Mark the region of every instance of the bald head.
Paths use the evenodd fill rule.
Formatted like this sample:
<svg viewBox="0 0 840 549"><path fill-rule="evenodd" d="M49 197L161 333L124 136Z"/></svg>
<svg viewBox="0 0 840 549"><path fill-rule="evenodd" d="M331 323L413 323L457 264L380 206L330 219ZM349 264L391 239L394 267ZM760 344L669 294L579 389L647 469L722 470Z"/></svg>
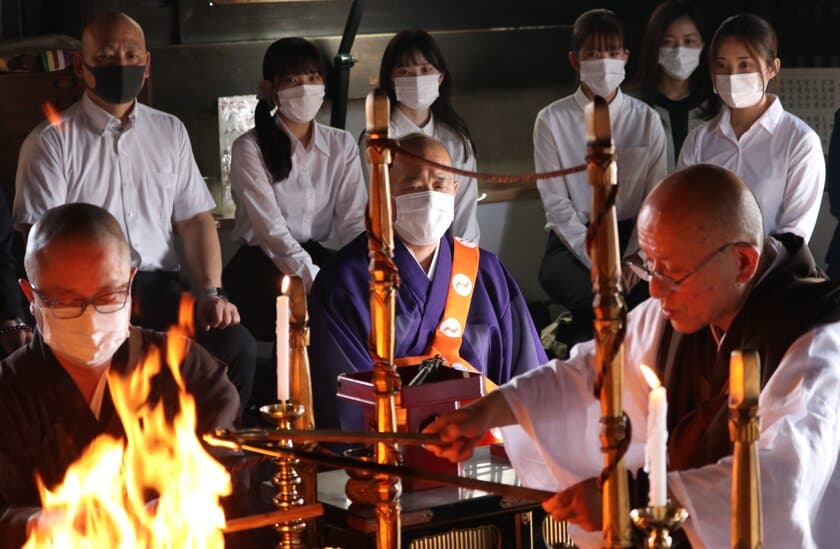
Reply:
<svg viewBox="0 0 840 549"><path fill-rule="evenodd" d="M398 145L402 148L414 154L418 155L431 159L434 157L438 159L436 161L451 167L452 163L451 157L445 146L437 140L422 133L413 133L403 137L398 140Z"/></svg>
<svg viewBox="0 0 840 549"><path fill-rule="evenodd" d="M96 17L87 23L82 34L82 53L86 56L99 49L103 42L107 42L115 33L128 36L141 48L145 50L145 39L143 29L136 20L121 12L106 12Z"/></svg>
<svg viewBox="0 0 840 549"><path fill-rule="evenodd" d="M762 216L757 202L752 192L735 174L723 168L707 164L699 164L677 171L665 179L651 192L642 205L638 222L640 229L658 227L657 231L668 231L684 240L692 240L699 243L747 242L761 248L764 234Z"/></svg>
<svg viewBox="0 0 840 549"><path fill-rule="evenodd" d="M391 189L394 196L422 190L434 190L454 195L457 188L457 183L451 173L437 168L401 154L396 153L390 170L391 180ZM438 141L424 134L414 133L399 139L398 144L402 149L436 163L452 167L452 159L447 149Z"/></svg>
<svg viewBox="0 0 840 549"><path fill-rule="evenodd" d="M113 262L126 270L130 269L130 250L122 229L116 219L105 209L85 203L71 203L48 210L32 228L28 236L25 260L25 267L28 279L37 286L39 276L45 268L60 269L71 269L71 265L52 265L51 259L57 257L57 249L77 249L104 248L109 255L114 255ZM79 261L83 266L85 258L80 256Z"/></svg>

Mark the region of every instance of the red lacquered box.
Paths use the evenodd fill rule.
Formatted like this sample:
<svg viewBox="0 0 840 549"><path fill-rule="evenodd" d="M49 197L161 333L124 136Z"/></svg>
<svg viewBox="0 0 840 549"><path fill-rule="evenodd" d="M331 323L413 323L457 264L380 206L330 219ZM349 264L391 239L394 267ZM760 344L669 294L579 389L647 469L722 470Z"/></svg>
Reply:
<svg viewBox="0 0 840 549"><path fill-rule="evenodd" d="M435 381L413 386L407 386L417 373L420 365L414 365L397 368L403 385L396 398L398 431L419 432L438 416L452 411L483 395L483 379L479 373L463 371L446 367L439 367ZM338 375L338 397L356 402L363 407L365 423L370 430L375 430L375 418L374 413L375 401L372 380L372 371ZM420 446L404 446L402 450L404 465L458 475L458 464L436 457ZM412 479L403 479L403 490L418 490L440 486L438 483Z"/></svg>

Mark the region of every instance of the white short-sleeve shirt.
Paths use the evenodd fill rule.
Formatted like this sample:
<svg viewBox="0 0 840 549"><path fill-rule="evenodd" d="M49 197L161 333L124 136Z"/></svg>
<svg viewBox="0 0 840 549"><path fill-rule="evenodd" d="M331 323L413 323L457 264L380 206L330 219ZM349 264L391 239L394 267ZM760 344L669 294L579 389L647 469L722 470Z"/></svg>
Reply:
<svg viewBox="0 0 840 549"><path fill-rule="evenodd" d="M277 119L278 126L289 135L292 143L292 167L287 179L275 181L264 161L257 139L256 129L252 129L238 138L232 146L231 172L232 194L237 207L233 233L234 239L249 246L259 246L282 273L300 275L308 291L319 269L301 245L311 240L322 242L334 235L342 246L365 230L365 212L367 204L367 191L359 157L358 147L352 135L345 131L314 122L313 135L307 148Z"/></svg>
<svg viewBox="0 0 840 549"><path fill-rule="evenodd" d="M178 270L180 266L174 244L173 224L214 209L215 204L196 165L187 131L176 117L136 102L126 126L98 106L85 94L82 99L61 113L61 121L55 124L44 122L31 132L21 147L16 178L16 193L12 217L17 226L32 225L49 209L67 203L82 202L106 208L119 222L130 244L134 261L141 270Z"/></svg>
<svg viewBox="0 0 840 549"><path fill-rule="evenodd" d="M642 101L626 95L619 89L609 108L613 140L616 147L619 189L616 206L618 220L635 219L645 196L666 176L666 140L660 117L654 110ZM556 101L541 110L537 116L534 129L534 154L536 171L543 172L574 167L585 163L587 147L585 108L590 101L579 87L575 94ZM591 265L584 249L586 229L591 209L591 192L585 171L537 182L549 226L564 243L587 266ZM631 253L638 249L635 232L626 252Z"/></svg>
<svg viewBox="0 0 840 549"><path fill-rule="evenodd" d="M762 115L740 138L736 137L730 122L730 110L724 106L718 116L690 133L685 141L676 167L680 168L701 163L714 164L728 169L738 175L753 192L761 209L766 234L791 232L809 240L814 230L821 203L825 181L825 161L819 136L805 122L784 110L778 97L774 97L771 105Z"/></svg>
<svg viewBox="0 0 840 549"><path fill-rule="evenodd" d="M453 167L469 171L476 171L476 159L470 142L465 143L461 136L446 126L435 122L433 115L423 127L419 127L404 114L399 108L395 107L392 112L390 123L390 137L396 139L412 133L423 133L441 142L450 154ZM458 184L455 199L455 212L452 230L454 235L475 242L479 242L480 230L477 215L478 186L475 178L467 178L456 174L455 178Z"/></svg>

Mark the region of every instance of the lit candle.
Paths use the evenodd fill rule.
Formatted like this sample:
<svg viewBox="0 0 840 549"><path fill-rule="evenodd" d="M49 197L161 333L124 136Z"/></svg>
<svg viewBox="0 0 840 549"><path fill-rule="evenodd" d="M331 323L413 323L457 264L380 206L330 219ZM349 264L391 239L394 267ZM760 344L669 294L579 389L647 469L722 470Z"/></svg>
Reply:
<svg viewBox="0 0 840 549"><path fill-rule="evenodd" d="M281 290L283 295L277 296L276 301L276 347L277 356L276 360L277 386L277 400L283 402L289 400L289 317L290 313L289 306L289 298L286 294L289 283L289 278L284 276Z"/></svg>
<svg viewBox="0 0 840 549"><path fill-rule="evenodd" d="M667 502L667 406L666 391L653 371L645 365L641 365L641 371L651 388L649 395L647 429L646 458L645 468L649 475L649 506L665 506Z"/></svg>

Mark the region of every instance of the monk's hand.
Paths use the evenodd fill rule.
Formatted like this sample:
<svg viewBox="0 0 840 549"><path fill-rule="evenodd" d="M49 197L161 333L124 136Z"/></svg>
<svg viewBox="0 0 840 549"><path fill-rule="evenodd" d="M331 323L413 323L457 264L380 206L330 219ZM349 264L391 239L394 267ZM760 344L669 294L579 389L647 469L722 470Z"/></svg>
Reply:
<svg viewBox="0 0 840 549"><path fill-rule="evenodd" d="M198 321L201 328L206 331L213 328L218 329L222 329L240 322L240 316L237 307L226 299L217 295L209 295L201 297L197 305L197 311Z"/></svg>
<svg viewBox="0 0 840 549"><path fill-rule="evenodd" d="M438 457L442 457L454 462L462 461L470 458L476 445L491 426L486 424L486 414L481 413L480 408L467 406L438 418L424 429L423 433L439 435L440 443L426 444L425 448Z"/></svg>
<svg viewBox="0 0 840 549"><path fill-rule="evenodd" d="M543 509L557 521L567 521L589 531L597 531L602 529L602 496L597 484L597 478L591 478L574 485L546 500L542 503Z"/></svg>
<svg viewBox="0 0 840 549"><path fill-rule="evenodd" d="M64 509L42 509L30 516L26 524L27 537L34 539L37 542L43 542L51 539L51 534L56 530L61 530L65 531L69 528L77 534L84 536L87 530L87 513L83 507L75 510L75 513Z"/></svg>

